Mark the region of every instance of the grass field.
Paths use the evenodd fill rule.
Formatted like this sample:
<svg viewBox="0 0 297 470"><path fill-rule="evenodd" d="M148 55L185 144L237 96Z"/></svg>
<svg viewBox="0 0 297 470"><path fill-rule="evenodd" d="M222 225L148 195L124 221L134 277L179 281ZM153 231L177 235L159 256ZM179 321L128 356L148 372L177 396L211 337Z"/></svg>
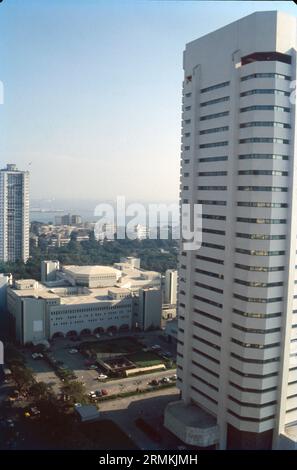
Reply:
<svg viewBox="0 0 297 470"><path fill-rule="evenodd" d="M136 364L137 367L148 367L156 365L163 364L164 362L155 354L151 352L144 352L140 351L135 353L128 356L131 361Z"/></svg>

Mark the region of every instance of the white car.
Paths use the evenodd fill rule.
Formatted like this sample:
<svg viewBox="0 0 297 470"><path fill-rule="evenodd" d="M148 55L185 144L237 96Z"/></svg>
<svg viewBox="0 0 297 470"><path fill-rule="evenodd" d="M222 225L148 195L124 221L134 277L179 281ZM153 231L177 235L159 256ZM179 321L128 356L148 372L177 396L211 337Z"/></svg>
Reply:
<svg viewBox="0 0 297 470"><path fill-rule="evenodd" d="M74 349L70 349L69 352L70 354L74 354L78 353L78 350L73 348Z"/></svg>
<svg viewBox="0 0 297 470"><path fill-rule="evenodd" d="M99 374L97 378L95 379L100 380L104 380L108 378L108 376L104 374Z"/></svg>
<svg viewBox="0 0 297 470"><path fill-rule="evenodd" d="M97 369L97 366L94 364L93 364L89 366L89 370L93 370Z"/></svg>

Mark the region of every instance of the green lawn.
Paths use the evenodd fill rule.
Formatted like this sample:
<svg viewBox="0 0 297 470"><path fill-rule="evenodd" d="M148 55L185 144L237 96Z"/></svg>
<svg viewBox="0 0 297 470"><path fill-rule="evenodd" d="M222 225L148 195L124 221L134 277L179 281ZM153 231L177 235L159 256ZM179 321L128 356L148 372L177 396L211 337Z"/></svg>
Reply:
<svg viewBox="0 0 297 470"><path fill-rule="evenodd" d="M147 367L162 364L164 363L157 355L151 352L146 352L140 351L135 353L128 356L129 359L139 367Z"/></svg>

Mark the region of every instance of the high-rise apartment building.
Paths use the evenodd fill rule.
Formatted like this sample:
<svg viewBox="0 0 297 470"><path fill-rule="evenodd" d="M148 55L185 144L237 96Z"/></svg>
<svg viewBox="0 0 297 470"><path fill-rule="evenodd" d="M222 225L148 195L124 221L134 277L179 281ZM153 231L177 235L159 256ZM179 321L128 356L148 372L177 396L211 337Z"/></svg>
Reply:
<svg viewBox="0 0 297 470"><path fill-rule="evenodd" d="M12 262L20 260L25 261L29 258L29 172L17 170L16 165L10 164L4 169L0 170L0 260L6 262Z"/></svg>
<svg viewBox="0 0 297 470"><path fill-rule="evenodd" d="M181 251L179 275L178 338L178 385L181 391L181 400L168 406L165 416L165 425L185 442L195 446L225 448L278 448L285 446L297 448L297 279L296 262L297 204L296 113L292 84L296 77L297 19L276 11L255 13L188 44L184 54L181 175L181 203L202 204L203 240L199 251Z"/></svg>

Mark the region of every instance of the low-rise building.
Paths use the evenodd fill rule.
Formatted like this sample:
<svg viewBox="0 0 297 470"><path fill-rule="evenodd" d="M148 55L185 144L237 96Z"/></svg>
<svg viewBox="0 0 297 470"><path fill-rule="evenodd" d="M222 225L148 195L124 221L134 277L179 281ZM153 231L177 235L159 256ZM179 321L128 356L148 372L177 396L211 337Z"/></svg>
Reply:
<svg viewBox="0 0 297 470"><path fill-rule="evenodd" d="M111 332L129 331L134 328L140 328L144 330L153 327L160 328L162 307L161 298L161 277L159 273L144 270L134 267L137 262L132 258L111 267L107 266L62 266L60 269L57 263L54 277L54 263L49 265L50 279L45 279L42 284L34 280L17 280L7 291L7 304L11 317L16 340L22 344L30 342L36 342L61 336L100 334Z"/></svg>

